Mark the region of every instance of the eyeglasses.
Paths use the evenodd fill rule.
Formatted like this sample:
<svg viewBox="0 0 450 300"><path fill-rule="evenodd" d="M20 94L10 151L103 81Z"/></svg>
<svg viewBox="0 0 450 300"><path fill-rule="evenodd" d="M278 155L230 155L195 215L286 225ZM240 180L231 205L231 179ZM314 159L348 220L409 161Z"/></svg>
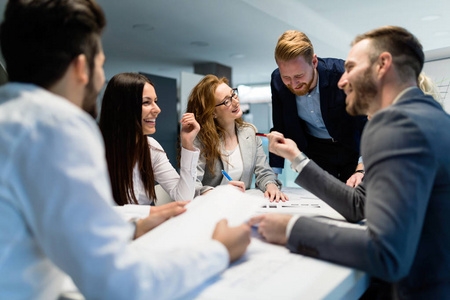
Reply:
<svg viewBox="0 0 450 300"><path fill-rule="evenodd" d="M234 99L238 101L239 100L238 93L238 89L236 88L234 89L232 89L232 93L231 96L227 97L223 102L217 105L214 106L217 107L222 105L225 105L226 107L230 107L232 103L233 98Z"/></svg>

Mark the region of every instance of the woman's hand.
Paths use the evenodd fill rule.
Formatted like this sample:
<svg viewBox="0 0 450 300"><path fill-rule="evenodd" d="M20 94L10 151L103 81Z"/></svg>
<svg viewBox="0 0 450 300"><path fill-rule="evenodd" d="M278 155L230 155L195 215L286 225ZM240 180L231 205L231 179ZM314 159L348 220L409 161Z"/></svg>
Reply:
<svg viewBox="0 0 450 300"><path fill-rule="evenodd" d="M242 192L245 192L245 183L241 181L229 181L228 184L233 186L237 188Z"/></svg>
<svg viewBox="0 0 450 300"><path fill-rule="evenodd" d="M181 124L181 130L180 135L182 147L188 150L193 151L195 150L193 143L197 135L200 130L200 126L198 122L197 122L193 113L185 113L182 118L180 122Z"/></svg>
<svg viewBox="0 0 450 300"><path fill-rule="evenodd" d="M264 196L269 198L270 202L274 202L272 201L279 202L280 200L283 202L288 201L288 196L283 193L279 190L277 185L273 183L269 183L266 187L266 192L265 190Z"/></svg>
<svg viewBox="0 0 450 300"><path fill-rule="evenodd" d="M173 202L159 206L156 206L151 208L149 216L143 219L138 220L136 227L134 239L135 239L141 236L164 222L169 219L178 215L186 211L186 209L184 206L190 201L180 201L176 202Z"/></svg>

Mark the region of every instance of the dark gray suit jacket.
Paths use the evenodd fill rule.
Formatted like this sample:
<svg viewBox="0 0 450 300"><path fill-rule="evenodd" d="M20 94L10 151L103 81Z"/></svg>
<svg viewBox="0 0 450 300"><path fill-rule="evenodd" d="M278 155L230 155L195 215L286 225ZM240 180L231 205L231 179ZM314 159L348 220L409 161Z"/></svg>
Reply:
<svg viewBox="0 0 450 300"><path fill-rule="evenodd" d="M393 283L394 296L400 299L446 299L450 297L450 117L432 97L425 95L417 87L402 96L397 103L376 113L364 130L361 149L366 169L366 176L361 186L354 190L332 178L310 161L295 181L321 198L350 220L354 222L366 217L366 226L344 226L318 218L302 217L296 222L288 241L288 247L292 251L330 261L365 271L374 276Z"/></svg>

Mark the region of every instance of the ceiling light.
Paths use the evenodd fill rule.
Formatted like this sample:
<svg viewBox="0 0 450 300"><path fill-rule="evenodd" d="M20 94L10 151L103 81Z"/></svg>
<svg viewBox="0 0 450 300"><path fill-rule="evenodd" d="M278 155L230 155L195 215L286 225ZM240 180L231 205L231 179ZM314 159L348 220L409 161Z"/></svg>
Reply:
<svg viewBox="0 0 450 300"><path fill-rule="evenodd" d="M232 54L231 53L230 58L236 59L240 59L245 57L245 55L241 53L234 53L236 54Z"/></svg>
<svg viewBox="0 0 450 300"><path fill-rule="evenodd" d="M206 47L210 45L206 42L202 41L194 41L190 43L191 45L199 47Z"/></svg>
<svg viewBox="0 0 450 300"><path fill-rule="evenodd" d="M135 24L131 27L136 30L147 31L151 31L155 29L154 27L148 24L144 23L139 23L141 24Z"/></svg>
<svg viewBox="0 0 450 300"><path fill-rule="evenodd" d="M424 21L432 21L436 20L440 18L440 16L436 15L430 15L428 16L422 17L421 20Z"/></svg>

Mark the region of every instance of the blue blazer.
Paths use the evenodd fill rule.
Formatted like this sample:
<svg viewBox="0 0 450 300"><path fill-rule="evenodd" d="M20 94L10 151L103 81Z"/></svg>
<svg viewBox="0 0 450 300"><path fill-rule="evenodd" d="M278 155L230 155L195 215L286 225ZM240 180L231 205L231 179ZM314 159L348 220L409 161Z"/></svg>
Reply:
<svg viewBox="0 0 450 300"><path fill-rule="evenodd" d="M352 117L346 112L345 93L337 87L337 83L344 72L344 61L340 59L328 58L318 58L318 65L320 101L320 105L323 121L331 137L338 141L350 150L359 155L360 140L363 129L368 117ZM272 74L271 83L273 118L273 126L272 130L280 132L285 136L295 141L300 150L308 154L305 126L305 122L298 117L297 104L295 96L285 85L281 79L279 69L276 69ZM271 166L276 167L283 168L284 164L284 159L275 155L270 153L269 157Z"/></svg>

